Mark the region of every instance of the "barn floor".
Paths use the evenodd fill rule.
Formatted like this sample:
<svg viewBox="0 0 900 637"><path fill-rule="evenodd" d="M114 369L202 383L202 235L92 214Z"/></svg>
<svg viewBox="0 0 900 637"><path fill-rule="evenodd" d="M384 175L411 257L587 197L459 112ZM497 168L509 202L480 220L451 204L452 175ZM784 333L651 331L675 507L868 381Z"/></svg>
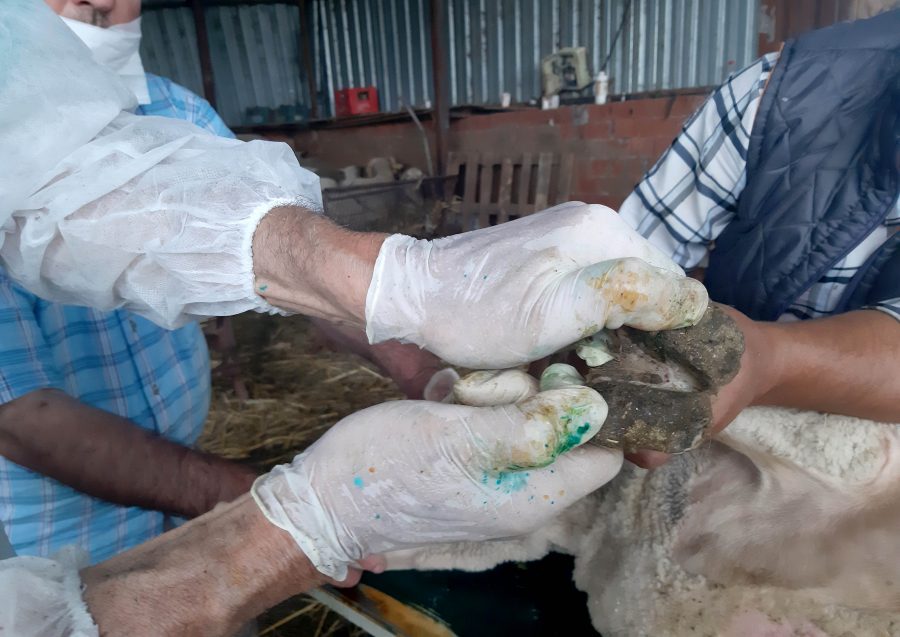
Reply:
<svg viewBox="0 0 900 637"><path fill-rule="evenodd" d="M209 419L199 444L204 449L235 460L249 463L261 471L286 461L313 442L342 417L368 406L403 397L394 384L357 356L327 351L318 341L310 323L303 317L285 318L249 313L234 318L240 366L250 397L242 406L236 398L231 382L216 373L214 356L213 394ZM300 596L287 601L258 618L259 635L274 637L350 637L364 634L308 597Z"/></svg>

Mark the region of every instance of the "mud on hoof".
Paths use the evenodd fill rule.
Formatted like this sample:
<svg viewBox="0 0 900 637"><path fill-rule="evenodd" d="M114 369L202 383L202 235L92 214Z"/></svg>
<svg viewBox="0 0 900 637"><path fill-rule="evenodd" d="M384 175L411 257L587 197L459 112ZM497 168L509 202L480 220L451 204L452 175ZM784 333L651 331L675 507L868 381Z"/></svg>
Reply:
<svg viewBox="0 0 900 637"><path fill-rule="evenodd" d="M679 453L693 448L702 442L712 422L711 400L718 388L732 380L739 370L744 347L743 335L733 320L719 308L711 305L704 316L695 326L678 330L647 332L626 328L604 334L605 348L614 358L599 367L590 368L585 384L599 391L609 405L609 415L601 431L591 443L630 451L648 449L670 453Z"/></svg>

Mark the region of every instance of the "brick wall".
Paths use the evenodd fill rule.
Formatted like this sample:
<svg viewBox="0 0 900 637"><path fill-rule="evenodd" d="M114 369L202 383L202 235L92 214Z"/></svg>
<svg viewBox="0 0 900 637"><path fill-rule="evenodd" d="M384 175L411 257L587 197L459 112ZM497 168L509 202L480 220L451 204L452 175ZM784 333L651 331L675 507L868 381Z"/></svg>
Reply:
<svg viewBox="0 0 900 637"><path fill-rule="evenodd" d="M641 176L671 143L684 121L702 102L704 95L679 95L668 97L617 102L604 105L569 106L549 111L532 109L473 116L452 120L448 146L449 151L502 153L544 152L573 153L575 157L571 195L572 199L618 206ZM287 140L297 151L303 151L324 164L336 167L353 163L361 165L374 156L392 156L402 163L425 168L425 155L420 134L412 123L395 123L350 128L320 129L301 133Z"/></svg>

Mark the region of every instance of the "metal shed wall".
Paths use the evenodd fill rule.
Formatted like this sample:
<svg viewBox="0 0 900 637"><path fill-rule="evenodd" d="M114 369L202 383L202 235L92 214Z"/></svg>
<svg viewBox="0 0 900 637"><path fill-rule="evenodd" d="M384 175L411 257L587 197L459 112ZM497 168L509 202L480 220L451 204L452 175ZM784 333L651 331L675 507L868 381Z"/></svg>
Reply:
<svg viewBox="0 0 900 637"><path fill-rule="evenodd" d="M526 102L540 96L539 61L561 47L586 46L594 74L607 57L612 93L624 93L713 85L755 57L758 36L759 0L446 0L441 22L447 33L451 105L498 104L502 92L509 92L513 102ZM382 111L400 111L405 103L425 108L433 100L431 79L430 8L429 0L309 0L306 4L313 30L313 54L321 111L332 114L334 89L376 85ZM249 108L311 104L298 51L300 19L297 4L264 4L209 7L206 14L219 108L228 124L245 123ZM150 1L145 4L144 51L148 69L163 73L195 90L201 85L192 16L188 8L154 8Z"/></svg>

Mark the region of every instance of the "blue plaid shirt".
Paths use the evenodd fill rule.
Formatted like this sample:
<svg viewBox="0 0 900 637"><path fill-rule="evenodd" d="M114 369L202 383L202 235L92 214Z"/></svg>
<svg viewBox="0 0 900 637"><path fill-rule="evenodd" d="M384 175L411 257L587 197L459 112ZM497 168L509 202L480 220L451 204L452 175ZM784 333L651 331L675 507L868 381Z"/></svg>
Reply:
<svg viewBox="0 0 900 637"><path fill-rule="evenodd" d="M687 121L680 134L622 205L620 212L637 231L670 256L687 271L704 266L718 236L734 218L740 196L746 184L746 159L750 134L768 77L778 58L777 52L763 57L732 76L710 96L699 110ZM882 246L894 232L900 231L900 200L880 226L874 228L867 238L838 262L817 282L797 298L780 320L794 320L823 317L834 313L851 279L872 254ZM875 304L871 309L878 309L900 320L900 297Z"/></svg>
<svg viewBox="0 0 900 637"><path fill-rule="evenodd" d="M12 282L0 268L0 403L5 403L42 388L57 388L89 405L124 417L142 428L187 446L193 445L203 429L210 400L210 370L207 347L198 323L171 332L127 311L103 312L88 308L51 303L37 297ZM47 556L65 545L76 544L88 551L92 561L100 561L160 534L167 523L164 513L108 503L84 494L0 457L0 519L17 554ZM147 74L151 103L137 108L138 114L185 119L218 135L234 137L207 101L166 79Z"/></svg>

